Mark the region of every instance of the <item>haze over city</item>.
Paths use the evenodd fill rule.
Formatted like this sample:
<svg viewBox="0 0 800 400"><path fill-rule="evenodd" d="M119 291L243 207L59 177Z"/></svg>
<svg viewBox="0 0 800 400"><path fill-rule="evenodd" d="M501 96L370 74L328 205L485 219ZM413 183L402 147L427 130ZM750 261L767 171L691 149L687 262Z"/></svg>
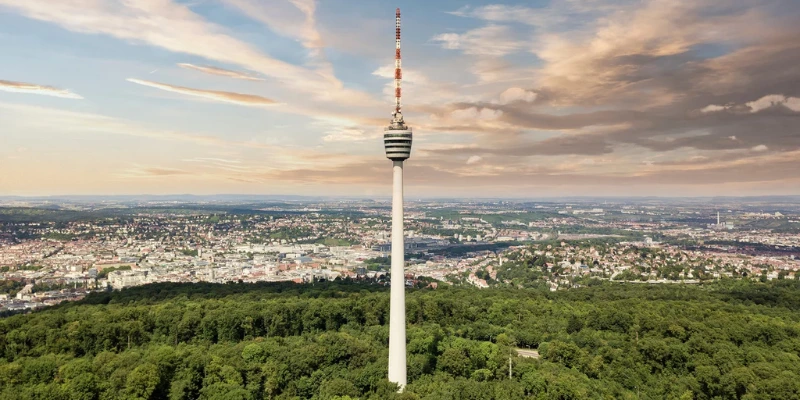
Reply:
<svg viewBox="0 0 800 400"><path fill-rule="evenodd" d="M389 171L382 147L382 128L389 122L393 91L393 7L404 9L404 114L415 132L414 156L406 167L406 190L409 196L718 195L800 194L800 79L799 8L795 1L670 1L392 2L209 0L88 1L0 0L0 44L4 54L0 74L0 119L5 143L0 150L0 195L225 193L389 196Z"/></svg>

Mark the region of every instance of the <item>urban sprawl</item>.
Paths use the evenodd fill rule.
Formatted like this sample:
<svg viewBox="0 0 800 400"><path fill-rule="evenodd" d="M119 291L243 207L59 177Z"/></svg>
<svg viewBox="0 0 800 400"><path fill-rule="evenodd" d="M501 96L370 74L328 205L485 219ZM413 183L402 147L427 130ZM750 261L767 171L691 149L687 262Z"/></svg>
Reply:
<svg viewBox="0 0 800 400"><path fill-rule="evenodd" d="M0 311L21 311L83 298L88 292L120 289L157 282L204 282L227 283L270 281L312 282L321 280L354 279L387 286L390 253L391 207L387 201L290 201L272 204L209 204L164 202L56 204L16 200L3 202L0 213ZM586 285L595 279L648 284L694 284L716 279L800 279L800 207L792 204L727 204L659 202L530 202L492 201L470 202L422 201L408 203L405 217L406 285L410 287L436 287L445 283L453 285L539 287L555 291Z"/></svg>

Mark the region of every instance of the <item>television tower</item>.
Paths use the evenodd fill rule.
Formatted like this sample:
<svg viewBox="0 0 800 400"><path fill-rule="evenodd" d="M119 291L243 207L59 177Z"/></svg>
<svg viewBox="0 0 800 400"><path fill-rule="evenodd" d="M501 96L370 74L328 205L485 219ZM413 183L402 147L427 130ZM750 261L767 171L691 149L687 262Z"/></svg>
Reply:
<svg viewBox="0 0 800 400"><path fill-rule="evenodd" d="M407 383L406 350L405 278L404 269L404 246L403 173L403 162L410 157L412 138L412 129L405 125L401 111L401 83L400 16L400 9L396 8L396 15L395 84L395 105L390 125L384 129L384 141L386 157L393 161L393 178L391 268L390 276L391 282L389 350L388 377L389 381L398 384L401 392Z"/></svg>

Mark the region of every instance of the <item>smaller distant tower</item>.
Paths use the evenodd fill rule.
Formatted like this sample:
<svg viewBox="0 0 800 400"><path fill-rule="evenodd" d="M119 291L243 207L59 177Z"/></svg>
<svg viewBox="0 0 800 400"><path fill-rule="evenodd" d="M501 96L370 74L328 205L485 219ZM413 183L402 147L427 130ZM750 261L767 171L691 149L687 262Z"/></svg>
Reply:
<svg viewBox="0 0 800 400"><path fill-rule="evenodd" d="M720 214L718 210L717 215L717 225L719 226L721 224L720 219Z"/></svg>

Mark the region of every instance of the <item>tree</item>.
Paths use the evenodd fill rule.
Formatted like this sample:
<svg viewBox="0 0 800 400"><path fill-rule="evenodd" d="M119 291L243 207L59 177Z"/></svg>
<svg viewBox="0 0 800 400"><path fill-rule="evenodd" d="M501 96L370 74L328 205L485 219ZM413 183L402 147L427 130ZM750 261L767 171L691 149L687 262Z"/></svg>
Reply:
<svg viewBox="0 0 800 400"><path fill-rule="evenodd" d="M567 333L571 334L579 332L583 327L583 320L579 318L575 315L574 314L570 316L570 317L567 324Z"/></svg>
<svg viewBox="0 0 800 400"><path fill-rule="evenodd" d="M126 393L132 398L137 399L152 399L156 389L160 382L158 367L150 363L146 363L136 367L128 376L125 389Z"/></svg>
<svg viewBox="0 0 800 400"><path fill-rule="evenodd" d="M439 358L438 365L440 369L454 376L469 376L472 368L470 360L463 349L451 348L447 348Z"/></svg>
<svg viewBox="0 0 800 400"><path fill-rule="evenodd" d="M65 385L65 390L70 400L94 400L98 398L100 392L99 387L99 381L96 375L89 373L83 373L69 380Z"/></svg>
<svg viewBox="0 0 800 400"><path fill-rule="evenodd" d="M319 398L325 400L332 399L338 396L351 396L356 397L360 395L360 392L351 381L340 378L336 378L331 380L323 382L320 386L319 393Z"/></svg>

